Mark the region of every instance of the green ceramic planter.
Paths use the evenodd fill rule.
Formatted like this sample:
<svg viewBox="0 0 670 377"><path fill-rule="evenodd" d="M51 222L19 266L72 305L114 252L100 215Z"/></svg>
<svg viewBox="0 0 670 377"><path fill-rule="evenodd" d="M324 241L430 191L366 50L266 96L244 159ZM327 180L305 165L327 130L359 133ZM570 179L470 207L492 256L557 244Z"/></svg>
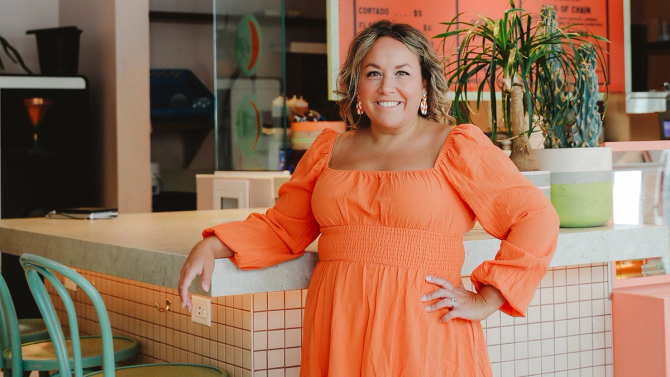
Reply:
<svg viewBox="0 0 670 377"><path fill-rule="evenodd" d="M561 227L575 228L601 226L607 223L612 215L612 159L611 148L603 147L595 148L579 148L539 149L534 151L541 170L547 170L551 172L551 201L559 215Z"/></svg>

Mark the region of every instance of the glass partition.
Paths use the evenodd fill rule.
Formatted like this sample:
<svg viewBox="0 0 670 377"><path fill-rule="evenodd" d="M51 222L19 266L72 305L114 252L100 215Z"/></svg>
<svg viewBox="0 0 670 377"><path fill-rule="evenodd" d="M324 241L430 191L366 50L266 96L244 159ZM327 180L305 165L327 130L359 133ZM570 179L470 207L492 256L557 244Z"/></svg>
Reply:
<svg viewBox="0 0 670 377"><path fill-rule="evenodd" d="M670 225L670 149L664 150L619 152L613 152L613 224L622 224ZM622 261L618 261L614 264L616 279L624 279L660 275L670 272L670 255L662 258L652 258Z"/></svg>
<svg viewBox="0 0 670 377"><path fill-rule="evenodd" d="M285 51L282 0L214 0L214 48L216 83L216 170L284 170L286 123L284 101L281 95L285 90Z"/></svg>

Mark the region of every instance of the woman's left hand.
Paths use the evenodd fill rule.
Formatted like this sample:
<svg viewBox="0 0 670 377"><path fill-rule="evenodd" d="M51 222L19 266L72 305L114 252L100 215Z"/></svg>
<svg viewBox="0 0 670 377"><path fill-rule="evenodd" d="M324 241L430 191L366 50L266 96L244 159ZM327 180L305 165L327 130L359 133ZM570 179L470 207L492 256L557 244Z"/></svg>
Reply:
<svg viewBox="0 0 670 377"><path fill-rule="evenodd" d="M437 300L440 300L424 307L427 312L433 312L445 308L450 309L449 312L440 318L440 322L445 322L455 318L480 321L486 318L499 309L506 301L504 297L498 289L492 286L488 285L483 286L479 292L473 292L465 289L462 283L458 287L454 287L450 282L445 279L430 275L426 277L426 281L432 284L439 286L440 288L430 293L421 296L421 300L426 303Z"/></svg>

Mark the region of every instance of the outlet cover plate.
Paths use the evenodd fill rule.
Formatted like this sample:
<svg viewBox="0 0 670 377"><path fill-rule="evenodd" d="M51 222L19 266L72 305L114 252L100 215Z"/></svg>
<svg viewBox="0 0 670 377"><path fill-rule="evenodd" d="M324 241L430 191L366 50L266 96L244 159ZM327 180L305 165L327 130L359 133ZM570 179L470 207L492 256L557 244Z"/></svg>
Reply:
<svg viewBox="0 0 670 377"><path fill-rule="evenodd" d="M198 323L207 326L211 327L211 299L202 296L192 295L192 299L193 307L191 313L191 318L194 323Z"/></svg>

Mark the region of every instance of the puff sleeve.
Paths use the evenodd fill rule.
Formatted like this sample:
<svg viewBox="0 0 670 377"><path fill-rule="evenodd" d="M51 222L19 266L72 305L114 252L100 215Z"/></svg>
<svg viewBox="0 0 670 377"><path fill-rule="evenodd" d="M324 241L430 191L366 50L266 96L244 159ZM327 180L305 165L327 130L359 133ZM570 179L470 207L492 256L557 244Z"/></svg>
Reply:
<svg viewBox="0 0 670 377"><path fill-rule="evenodd" d="M461 197L471 208L482 226L488 233L502 241L494 260L484 262L473 271L470 278L478 292L483 285L492 285L501 291L507 301L500 310L512 316L524 316L540 281L547 271L557 243L559 228L559 221L556 211L544 194L522 175L508 157L488 139L480 129L473 125L461 125L452 130L447 140L445 174Z"/></svg>
<svg viewBox="0 0 670 377"><path fill-rule="evenodd" d="M278 202L264 214L253 213L244 221L225 223L203 230L203 237L216 236L235 253L230 259L243 270L263 268L301 256L305 248L316 239L320 232L320 227L312 213L311 202L313 188L317 179L328 160L333 144L338 132L327 128L317 138L299 162L290 180L280 187Z"/></svg>

